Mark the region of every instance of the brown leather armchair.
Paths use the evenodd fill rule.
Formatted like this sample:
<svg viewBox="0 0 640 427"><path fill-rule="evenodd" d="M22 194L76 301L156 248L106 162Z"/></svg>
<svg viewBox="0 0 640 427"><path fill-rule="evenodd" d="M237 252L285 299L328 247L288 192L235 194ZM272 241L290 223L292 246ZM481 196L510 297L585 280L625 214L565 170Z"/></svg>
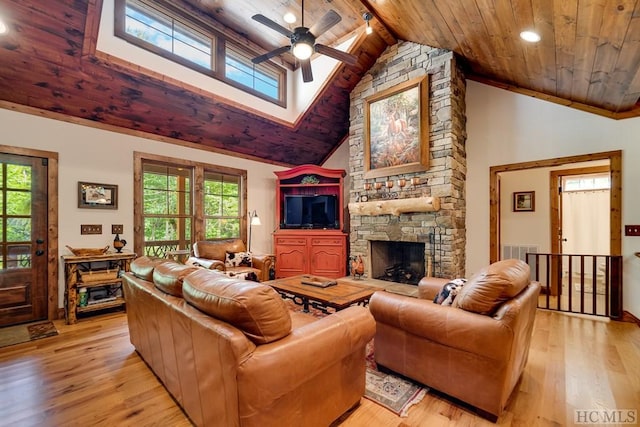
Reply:
<svg viewBox="0 0 640 427"><path fill-rule="evenodd" d="M530 281L529 265L519 260L505 260L493 264L480 271L467 282L454 300L452 307L433 303L434 297L449 280L434 278L423 278L419 284L419 298L414 298L380 291L375 293L370 300L370 310L376 320L375 359L378 364L463 401L481 410L484 416L494 421L502 412L526 364L540 287L539 283Z"/></svg>
<svg viewBox="0 0 640 427"><path fill-rule="evenodd" d="M193 244L193 256L190 257L187 263L193 265L198 265L210 269L238 273L250 271L255 273L259 281L265 281L269 280L270 270L275 269L275 256L266 254L252 254L251 261L251 267L245 266L230 267L225 265L225 261L227 253L235 253L246 252L246 247L244 242L240 239L223 239L225 240L205 241L198 241Z"/></svg>

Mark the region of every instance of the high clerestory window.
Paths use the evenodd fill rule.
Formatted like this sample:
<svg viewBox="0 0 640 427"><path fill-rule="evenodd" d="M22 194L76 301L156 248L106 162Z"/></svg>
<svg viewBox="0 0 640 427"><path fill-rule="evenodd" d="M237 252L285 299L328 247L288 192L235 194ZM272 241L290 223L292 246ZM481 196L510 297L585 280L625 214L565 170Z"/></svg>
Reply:
<svg viewBox="0 0 640 427"><path fill-rule="evenodd" d="M182 65L208 75L249 93L282 106L286 106L286 71L272 63L253 64L251 58L257 54L248 50L244 47L231 41L204 23L172 7L170 2L165 3L140 0L116 0L115 31L117 36L129 42Z"/></svg>

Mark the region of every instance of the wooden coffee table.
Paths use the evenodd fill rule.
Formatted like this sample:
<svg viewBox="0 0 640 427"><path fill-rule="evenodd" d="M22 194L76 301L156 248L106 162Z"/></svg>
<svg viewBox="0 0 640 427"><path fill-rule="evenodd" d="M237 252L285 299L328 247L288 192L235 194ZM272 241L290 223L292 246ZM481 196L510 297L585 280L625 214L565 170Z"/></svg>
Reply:
<svg viewBox="0 0 640 427"><path fill-rule="evenodd" d="M332 286L324 287L319 287L302 283L303 280L308 281L310 275L300 275L263 282L265 284L269 285L279 292L283 298L290 298L296 303L303 306L303 311L308 312L310 306L328 314L327 308L331 308L337 311L344 309L355 304L366 305L374 292L381 289L377 287L348 283L337 278L337 284ZM331 279L314 276L310 277L324 281L329 281Z"/></svg>

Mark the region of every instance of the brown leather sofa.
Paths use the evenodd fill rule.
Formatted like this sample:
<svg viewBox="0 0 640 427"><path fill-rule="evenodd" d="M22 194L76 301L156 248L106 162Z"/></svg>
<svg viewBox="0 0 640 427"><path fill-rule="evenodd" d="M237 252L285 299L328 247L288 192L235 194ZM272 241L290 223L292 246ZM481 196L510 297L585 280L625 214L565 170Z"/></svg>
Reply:
<svg viewBox="0 0 640 427"><path fill-rule="evenodd" d="M131 271L123 274L130 339L137 351L196 426L326 426L359 402L365 391L365 345L374 337L375 323L367 308L352 307L319 319L307 314L290 312L277 292L267 285L228 277L215 271L187 266L171 261L141 257L131 262Z"/></svg>
<svg viewBox="0 0 640 427"><path fill-rule="evenodd" d="M469 279L449 307L433 303L434 298L449 280L424 277L419 284L419 298L415 298L378 291L370 299L370 310L376 320L375 359L378 364L469 404L481 410L481 415L494 421L500 416L526 365L540 287L539 283L530 281L530 271L527 264L518 260L504 260L486 267Z"/></svg>
<svg viewBox="0 0 640 427"><path fill-rule="evenodd" d="M196 264L209 269L216 269L224 272L237 273L242 273L250 271L255 273L259 281L265 281L269 280L270 270L275 269L275 257L272 255L266 255L251 254L251 267L243 266L239 266L235 267L225 266L225 260L228 253L237 253L246 252L246 247L244 242L240 239L223 239L225 240L207 241L198 241L193 244L193 256L188 259L188 264Z"/></svg>

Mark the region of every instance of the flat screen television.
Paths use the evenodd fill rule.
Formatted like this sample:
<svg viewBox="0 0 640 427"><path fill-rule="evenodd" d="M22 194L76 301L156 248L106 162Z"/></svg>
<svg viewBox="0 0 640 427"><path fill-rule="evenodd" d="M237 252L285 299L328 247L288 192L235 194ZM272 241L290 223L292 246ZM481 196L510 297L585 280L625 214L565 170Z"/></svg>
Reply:
<svg viewBox="0 0 640 427"><path fill-rule="evenodd" d="M285 195L284 200L284 215L282 228L326 228L335 229L339 228L339 212L338 199L336 195Z"/></svg>

